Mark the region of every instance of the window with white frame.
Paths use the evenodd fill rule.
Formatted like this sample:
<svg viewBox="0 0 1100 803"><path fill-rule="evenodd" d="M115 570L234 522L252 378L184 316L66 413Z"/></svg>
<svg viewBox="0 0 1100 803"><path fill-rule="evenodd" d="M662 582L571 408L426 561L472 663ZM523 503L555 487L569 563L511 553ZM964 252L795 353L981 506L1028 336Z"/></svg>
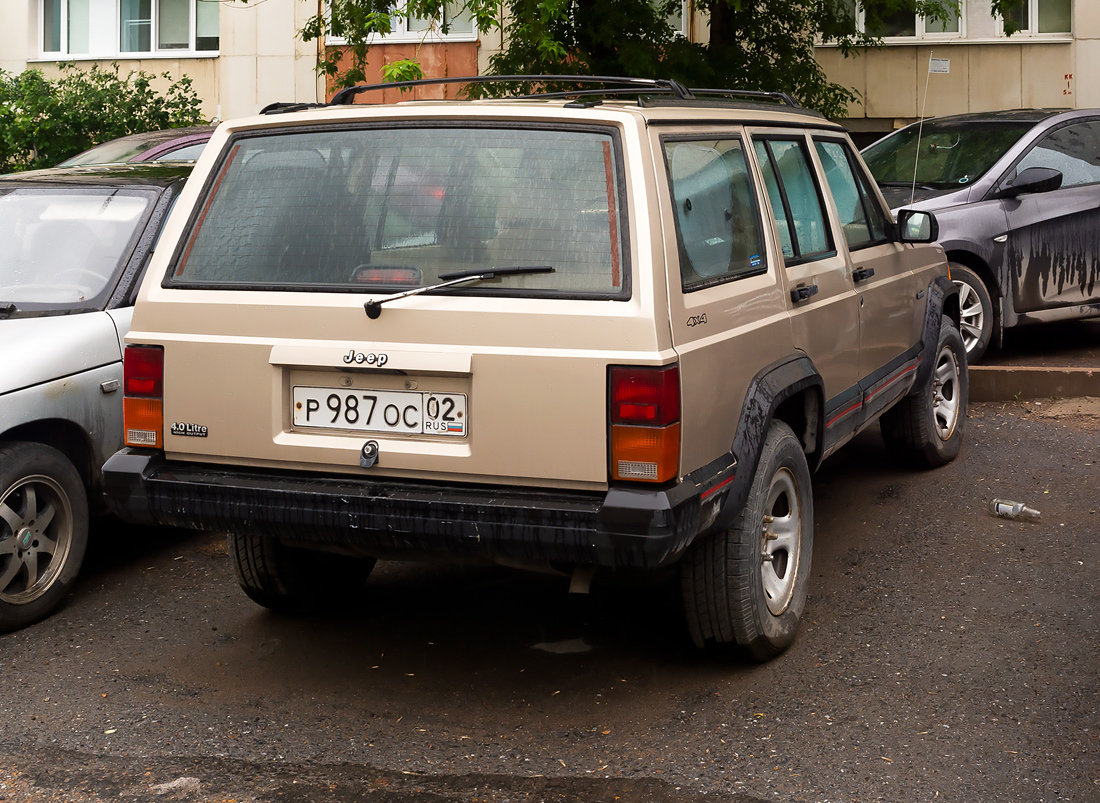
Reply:
<svg viewBox="0 0 1100 803"><path fill-rule="evenodd" d="M417 42L476 41L478 35L474 18L461 2L449 2L444 5L442 18L423 18L399 12L391 16L392 28L389 34L378 35L374 41L385 43ZM347 44L347 38L331 33L325 36L326 45L339 46Z"/></svg>
<svg viewBox="0 0 1100 803"><path fill-rule="evenodd" d="M219 0L39 0L41 29L40 45L42 58L92 57L105 58L124 56L211 54L219 50Z"/></svg>
<svg viewBox="0 0 1100 803"><path fill-rule="evenodd" d="M1005 22L1015 24L1021 33L1039 34L1069 33L1072 29L1071 21L1072 15L1072 0L1017 0L1004 16Z"/></svg>
<svg viewBox="0 0 1100 803"><path fill-rule="evenodd" d="M937 20L927 19L913 12L901 11L880 14L878 18L871 17L866 11L867 6L873 8L881 4L881 0L865 0L855 9L856 3L852 0L853 15L857 29L871 36L884 38L935 39L959 38L964 34L963 17L965 10L965 0L960 5L960 13L946 20Z"/></svg>
<svg viewBox="0 0 1100 803"><path fill-rule="evenodd" d="M669 26L674 35L684 36L685 37L689 35L688 24L690 12L688 0L681 0L674 7L672 11L666 18ZM659 0L653 0L655 5L663 5Z"/></svg>

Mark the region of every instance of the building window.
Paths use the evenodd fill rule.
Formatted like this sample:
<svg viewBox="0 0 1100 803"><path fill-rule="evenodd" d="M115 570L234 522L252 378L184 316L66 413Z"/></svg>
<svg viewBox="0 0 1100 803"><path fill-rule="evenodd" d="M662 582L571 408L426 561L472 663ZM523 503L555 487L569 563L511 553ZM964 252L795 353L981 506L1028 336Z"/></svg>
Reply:
<svg viewBox="0 0 1100 803"><path fill-rule="evenodd" d="M375 34L368 41L374 43L409 43L459 41L476 41L478 37L475 20L462 2L448 3L444 6L443 19L435 19L422 18L402 13L394 13L391 17L391 31L386 34ZM347 39L334 32L325 36L325 45L342 46L348 43Z"/></svg>
<svg viewBox="0 0 1100 803"><path fill-rule="evenodd" d="M446 36L463 37L468 38L473 37L475 24L472 14L465 8L448 3L444 7L443 20L416 17L411 15L402 19L407 31L413 33L421 34L428 33L438 33Z"/></svg>
<svg viewBox="0 0 1100 803"><path fill-rule="evenodd" d="M96 58L108 58L131 54L152 55L161 54L216 53L219 47L219 0L40 0L41 48L43 58L80 56Z"/></svg>
<svg viewBox="0 0 1100 803"><path fill-rule="evenodd" d="M857 9L855 1L850 0L850 5L857 30L874 37L919 39L930 38L955 38L962 35L962 16L965 12L965 2L960 4L960 13L947 20L930 20L912 12L902 11L887 12L884 8L880 13L867 13L868 6L873 12L884 7L882 0L864 0Z"/></svg>
<svg viewBox="0 0 1100 803"><path fill-rule="evenodd" d="M672 5L671 10L666 18L668 24L674 35L686 37L689 36L689 29L688 22L690 18L690 13L689 0L680 0ZM658 7L667 7L668 3L661 0L650 0Z"/></svg>
<svg viewBox="0 0 1100 803"><path fill-rule="evenodd" d="M1005 24L1014 24L1020 32L1034 34L1067 33L1071 32L1071 0L1017 0L1004 17Z"/></svg>

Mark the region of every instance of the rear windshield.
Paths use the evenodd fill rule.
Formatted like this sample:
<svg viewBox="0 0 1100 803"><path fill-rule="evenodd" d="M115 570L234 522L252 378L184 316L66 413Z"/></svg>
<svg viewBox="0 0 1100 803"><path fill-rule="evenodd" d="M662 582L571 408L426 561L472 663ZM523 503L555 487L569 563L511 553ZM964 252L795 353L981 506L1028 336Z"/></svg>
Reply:
<svg viewBox="0 0 1100 803"><path fill-rule="evenodd" d="M13 303L21 307L64 310L96 306L98 299L113 290L126 260L156 198L155 193L107 188L73 189L20 189L0 192L0 303Z"/></svg>
<svg viewBox="0 0 1100 803"><path fill-rule="evenodd" d="M270 287L391 293L432 285L455 272L510 267L551 266L554 272L512 276L451 289L455 293L620 298L627 294L619 160L612 131L466 127L399 127L326 130L242 138L232 145L167 283L177 285L232 288Z"/></svg>
<svg viewBox="0 0 1100 803"><path fill-rule="evenodd" d="M1026 133L1035 126L1033 122L926 121L923 126L911 125L873 144L862 151L862 155L877 182L881 184L907 184L914 183L936 189L949 189L967 185L979 179Z"/></svg>

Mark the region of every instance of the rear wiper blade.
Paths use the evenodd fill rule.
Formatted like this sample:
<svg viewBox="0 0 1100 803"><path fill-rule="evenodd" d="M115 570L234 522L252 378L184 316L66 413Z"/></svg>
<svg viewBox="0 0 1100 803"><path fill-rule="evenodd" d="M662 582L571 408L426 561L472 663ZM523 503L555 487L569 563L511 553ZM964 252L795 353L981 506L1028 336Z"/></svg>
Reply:
<svg viewBox="0 0 1100 803"><path fill-rule="evenodd" d="M364 306L368 318L375 319L381 315L381 304L435 290L481 281L486 281L506 276L517 275L551 273L555 271L552 266L543 265L539 266L526 266L496 267L487 269L462 271L439 275L439 283L394 294L378 300L372 299L367 301Z"/></svg>

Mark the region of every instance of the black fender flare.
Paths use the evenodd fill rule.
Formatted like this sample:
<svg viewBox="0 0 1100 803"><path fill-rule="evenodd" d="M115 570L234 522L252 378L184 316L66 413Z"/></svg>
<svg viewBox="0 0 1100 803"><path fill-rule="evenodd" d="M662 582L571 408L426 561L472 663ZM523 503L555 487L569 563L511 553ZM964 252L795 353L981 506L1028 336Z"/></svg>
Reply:
<svg viewBox="0 0 1100 803"><path fill-rule="evenodd" d="M927 299L921 337L922 349L921 357L909 395L920 392L926 385L934 366L936 350L939 340L942 318L944 314L950 315L958 327L960 319L959 302L959 290L947 276L941 275L934 278L929 284L926 294Z"/></svg>
<svg viewBox="0 0 1100 803"><path fill-rule="evenodd" d="M823 450L824 416L824 383L811 359L805 353L785 358L761 370L750 383L745 396L731 451L737 462L734 478L714 524L719 531L730 528L745 505L767 433L779 407L786 401L807 389L816 388L817 394L810 394L814 402L806 404L804 432L797 432L810 461L811 471L817 468Z"/></svg>

